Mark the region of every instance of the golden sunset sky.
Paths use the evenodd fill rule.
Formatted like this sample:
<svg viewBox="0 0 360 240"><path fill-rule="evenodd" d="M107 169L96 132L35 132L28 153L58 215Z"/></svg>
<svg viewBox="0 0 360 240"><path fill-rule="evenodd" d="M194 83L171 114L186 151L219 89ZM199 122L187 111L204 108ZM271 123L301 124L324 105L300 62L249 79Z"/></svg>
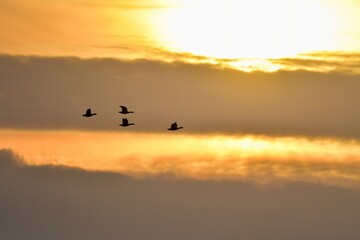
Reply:
<svg viewBox="0 0 360 240"><path fill-rule="evenodd" d="M342 137L359 139L359 109L352 109L358 99L360 46L360 2L355 0L313 0L295 1L271 0L238 1L172 0L97 1L65 0L58 1L36 0L1 0L0 17L0 51L3 55L4 87L1 97L4 111L13 113L8 120L4 119L2 129L31 129L96 129L115 130L106 126L105 121L119 116L109 114L113 107L115 114L119 104L128 104L137 110L138 121L145 120L153 122L153 126L138 126L143 130L159 131L155 118L150 116L151 111L143 104L152 102L159 119L171 122L174 117L185 122L192 132L203 132L297 135L315 137ZM61 112L77 106L76 115L88 107L97 107L109 112L103 119L101 123L91 126L60 114L60 118L26 116L23 123L16 116L16 108L10 106L20 100L19 93L27 103L22 110L29 114L34 110L36 115L44 115L51 107L67 102L56 109ZM169 64L170 68L155 66L162 62ZM89 73L86 65L99 69ZM18 76L12 75L12 70L18 69ZM76 89L82 87L82 92L76 96ZM12 58L19 62L20 66L11 61L7 58ZM58 57L79 57L72 60ZM341 82L335 74L343 75ZM165 113L157 112L164 106ZM178 69L171 68L171 63L175 64ZM52 91L60 98L55 100ZM70 63L75 69L67 69ZM23 78L19 83L15 83L19 77ZM113 88L119 88L118 95ZM166 91L176 92L168 95ZM25 66L28 72L21 70ZM100 79L91 79L96 75ZM269 71L275 74L266 75ZM6 84L12 78L12 83Z"/></svg>
<svg viewBox="0 0 360 240"><path fill-rule="evenodd" d="M227 149L231 136L235 134L235 141L242 142L246 133L253 139L248 148L240 151L255 154L258 150L256 135L267 144L267 152L271 151L273 145L271 136L285 137L275 140L285 146L282 154L291 154L293 144L304 156L300 159L306 159L313 155L312 149L322 149L316 138L342 145L353 144L358 149L360 112L354 107L359 100L360 2L353 0L255 1L155 0L116 1L112 0L97 1L65 0L58 1L36 0L1 0L0 17L0 51L2 55L2 89L0 95L2 115L1 126L4 131L16 130L17 139L10 144L7 137L0 137L4 147L21 151L26 148L26 143L20 144L23 130L30 131L35 143L38 139L36 131L63 130L71 137L71 130L92 131L103 131L104 136L121 131L118 126L121 116L117 113L119 104L128 105L136 111L130 116L137 124L131 128L133 138L142 140L142 132L155 133L152 144L144 140L143 148L135 148L126 155L140 155L148 151L157 156L167 155L166 151L160 150L166 141L161 135L171 122L178 121L187 127L180 134L203 134L211 139L213 135L226 138L213 148ZM357 159L353 151L348 158L346 147L333 157L344 161ZM51 152L52 147L38 143L42 151L28 153L30 159L38 159L41 152ZM90 119L77 118L90 106L99 115ZM188 153L198 157L199 146L189 143ZM110 155L115 159L122 157L122 149L117 153L113 148ZM180 156L183 144L170 147ZM72 165L58 154L58 164ZM322 159L329 159L325 150L323 154ZM48 163L47 155L43 155L43 161ZM295 138L288 143L286 136ZM300 137L308 138L305 145ZM179 137L179 142L183 142L183 137ZM151 168L142 170L152 172ZM269 158L265 153L261 157ZM114 164L113 169L120 169Z"/></svg>
<svg viewBox="0 0 360 240"><path fill-rule="evenodd" d="M248 70L256 69L275 70L286 67L288 65L271 59L287 58L324 59L323 52L344 52L351 53L360 51L360 16L359 12L360 2L356 0L274 0L268 1L262 0L244 1L226 0L220 1L192 0L139 0L125 1L105 0L101 1L63 0L56 1L38 0L1 0L0 27L5 30L0 33L0 52L4 53L22 55L100 57L113 57L123 59L145 58L166 61L207 62ZM343 61L343 57L335 54L335 60Z"/></svg>
<svg viewBox="0 0 360 240"><path fill-rule="evenodd" d="M358 240L360 220L359 204L360 194L360 31L360 0L57 0L0 0L0 209L7 209L7 214L0 216L0 239L211 239L281 239ZM125 105L135 113L121 116L119 105ZM123 117L136 124L125 128L118 126ZM184 129L173 132L166 130L175 121ZM81 117L89 107L98 114L90 118Z"/></svg>

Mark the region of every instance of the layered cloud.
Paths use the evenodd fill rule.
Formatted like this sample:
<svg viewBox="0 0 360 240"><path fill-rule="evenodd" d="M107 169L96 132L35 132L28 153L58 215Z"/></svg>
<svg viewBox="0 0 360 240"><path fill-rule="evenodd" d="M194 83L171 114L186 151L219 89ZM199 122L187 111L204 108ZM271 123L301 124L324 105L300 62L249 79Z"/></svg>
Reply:
<svg viewBox="0 0 360 240"><path fill-rule="evenodd" d="M293 58L289 58L273 59L269 61L272 63L278 65L278 68L282 69L291 70L303 70L317 72L338 72L348 74L354 74L356 75L360 73L360 53L344 52L316 52L312 53L302 54Z"/></svg>
<svg viewBox="0 0 360 240"><path fill-rule="evenodd" d="M117 174L102 172L90 172L79 169L53 165L41 166L31 166L24 164L26 160L10 151L2 149L0 153L0 210L0 238L5 239L29 240L42 239L66 239L89 240L103 238L111 240L120 239L210 239L269 239L290 238L296 240L311 238L334 240L344 237L349 240L356 240L360 237L359 224L359 190L325 186L314 184L295 183L264 188L245 181L224 181L220 182L187 180L151 179L136 180Z"/></svg>
<svg viewBox="0 0 360 240"><path fill-rule="evenodd" d="M340 186L360 189L360 142L334 139L314 139L298 137L272 137L248 135L201 135L146 133L122 132L124 133L84 131L80 132L68 131L55 132L35 131L1 131L0 146L13 149L25 156L27 165L61 165L81 168L94 171L111 171L142 179L164 176L178 179L225 180L238 180L251 181L263 184L278 182L309 182L319 184Z"/></svg>
<svg viewBox="0 0 360 240"><path fill-rule="evenodd" d="M131 131L164 131L171 122L178 121L187 133L214 132L322 136L360 138L360 112L356 105L360 100L358 74L326 73L295 71L289 72L281 71L272 73L258 72L248 73L227 69L220 69L210 65L202 64L168 63L144 60L132 61L121 61L113 59L47 58L41 57L16 57L2 55L0 69L0 127L4 129L10 128L23 129L66 129L119 130L118 125L122 116L117 113L120 105L126 105L136 113L128 116L136 124ZM87 108L92 108L99 115L90 119L85 119L81 116Z"/></svg>

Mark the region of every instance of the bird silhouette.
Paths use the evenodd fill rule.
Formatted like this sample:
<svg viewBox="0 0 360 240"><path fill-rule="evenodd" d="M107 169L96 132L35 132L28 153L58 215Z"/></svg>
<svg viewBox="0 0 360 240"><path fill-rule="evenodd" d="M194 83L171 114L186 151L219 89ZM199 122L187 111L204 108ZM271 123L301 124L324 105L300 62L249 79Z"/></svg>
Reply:
<svg viewBox="0 0 360 240"><path fill-rule="evenodd" d="M176 122L175 122L173 123L172 123L170 128L169 128L166 130L174 131L184 128L182 127L178 127Z"/></svg>
<svg viewBox="0 0 360 240"><path fill-rule="evenodd" d="M132 111L128 111L127 107L123 106L120 106L121 110L120 112L119 110L119 113L124 114L135 113Z"/></svg>
<svg viewBox="0 0 360 240"><path fill-rule="evenodd" d="M97 115L97 113L93 113L91 112L91 108L90 108L88 109L87 109L85 114L84 114L81 116L87 117L91 117L95 115Z"/></svg>
<svg viewBox="0 0 360 240"><path fill-rule="evenodd" d="M133 123L129 123L127 118L122 118L122 123L118 125L120 126L125 127L132 125L136 125Z"/></svg>

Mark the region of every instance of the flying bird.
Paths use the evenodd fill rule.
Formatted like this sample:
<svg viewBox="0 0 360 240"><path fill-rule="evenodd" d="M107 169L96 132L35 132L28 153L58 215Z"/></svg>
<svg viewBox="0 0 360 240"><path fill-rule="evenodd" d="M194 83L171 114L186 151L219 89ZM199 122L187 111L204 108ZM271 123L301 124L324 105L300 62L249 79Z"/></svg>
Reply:
<svg viewBox="0 0 360 240"><path fill-rule="evenodd" d="M175 122L173 123L172 123L170 128L169 128L166 130L174 131L184 128L182 127L178 127L176 122Z"/></svg>
<svg viewBox="0 0 360 240"><path fill-rule="evenodd" d="M122 123L118 125L120 126L125 127L132 125L136 125L133 123L129 123L127 118L122 118Z"/></svg>
<svg viewBox="0 0 360 240"><path fill-rule="evenodd" d="M95 115L97 115L97 113L93 113L91 112L91 108L90 108L88 109L87 109L85 114L84 114L81 116L87 117L91 117Z"/></svg>
<svg viewBox="0 0 360 240"><path fill-rule="evenodd" d="M135 113L132 111L128 111L127 107L123 106L120 106L121 110L120 112L119 110L119 113L124 114Z"/></svg>

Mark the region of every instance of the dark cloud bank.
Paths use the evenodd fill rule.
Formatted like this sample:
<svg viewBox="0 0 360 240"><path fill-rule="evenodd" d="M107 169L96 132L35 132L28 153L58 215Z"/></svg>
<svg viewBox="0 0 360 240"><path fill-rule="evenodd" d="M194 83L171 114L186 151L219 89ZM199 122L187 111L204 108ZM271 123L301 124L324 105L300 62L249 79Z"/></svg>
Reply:
<svg viewBox="0 0 360 240"><path fill-rule="evenodd" d="M360 76L355 74L337 73L319 73L302 71L267 73L261 72L247 73L226 69L216 69L208 65L194 65L182 63L166 63L142 60L129 62L109 59L48 58L42 57L20 57L0 55L0 128L74 129L90 129L117 130L121 117L117 112L119 104L124 104L136 112L128 117L137 124L130 130L153 131L162 131L173 121L177 121L186 127L186 132L230 132L272 134L288 134L360 138L360 109L357 105L360 101ZM90 119L84 119L80 116L89 106L100 115Z"/></svg>
<svg viewBox="0 0 360 240"><path fill-rule="evenodd" d="M230 239L274 240L283 239L301 240L305 239L334 240L342 239L351 240L360 240L360 194L358 190L299 183L285 184L281 186L257 186L249 182L231 181L220 182L165 179L157 179L135 180L118 174L95 172L88 172L78 169L50 166L37 167L24 165L21 158L10 151L2 149L0 155L0 239L12 240L65 239L71 240L114 239L145 239L150 240L175 239Z"/></svg>

